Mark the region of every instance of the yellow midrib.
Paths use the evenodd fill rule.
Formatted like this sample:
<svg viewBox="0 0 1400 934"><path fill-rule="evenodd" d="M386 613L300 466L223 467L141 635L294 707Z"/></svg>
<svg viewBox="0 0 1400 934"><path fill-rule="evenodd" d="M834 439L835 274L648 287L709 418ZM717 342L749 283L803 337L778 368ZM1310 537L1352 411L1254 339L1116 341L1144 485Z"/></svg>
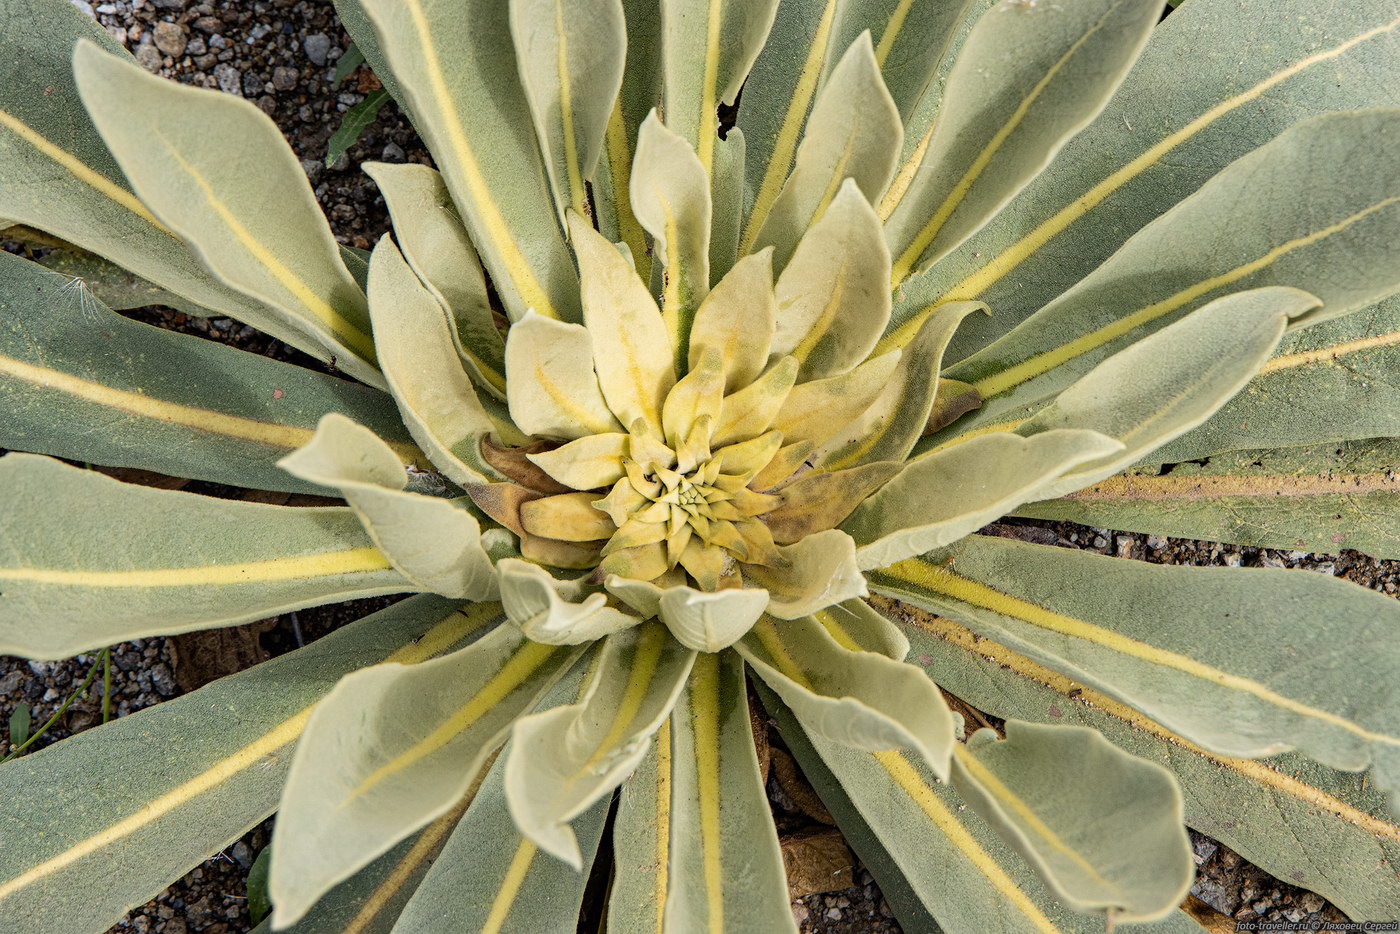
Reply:
<svg viewBox="0 0 1400 934"><path fill-rule="evenodd" d="M351 322L307 284L258 239L220 197L203 174L187 161L177 147L152 127L152 132L184 173L197 185L206 201L238 242L287 292L350 349L372 365L376 363L374 343L370 335Z"/></svg>
<svg viewBox="0 0 1400 934"><path fill-rule="evenodd" d="M651 256L647 246L644 232L633 212L630 196L630 180L632 152L620 97L615 103L606 128L606 142L614 208L619 234L631 253L639 277L644 282L649 281L651 272Z"/></svg>
<svg viewBox="0 0 1400 934"><path fill-rule="evenodd" d="M1353 495L1400 490L1400 475L1391 470L1371 473L1333 473L1306 475L1273 474L1178 475L1154 476L1133 474L1117 476L1067 495L1066 499L1081 501L1121 500L1125 501L1190 500L1223 497L1253 497L1270 499L1330 495Z"/></svg>
<svg viewBox="0 0 1400 934"><path fill-rule="evenodd" d="M528 839L522 838L511 861L481 929L481 934L499 934L503 927L525 880L537 851L536 845Z"/></svg>
<svg viewBox="0 0 1400 934"><path fill-rule="evenodd" d="M640 643L636 649L625 691L617 706L608 732L582 766L568 778L566 786L584 775L592 774L605 757L614 751L635 720L655 676L667 636L663 630L651 625L643 625L640 635Z"/></svg>
<svg viewBox="0 0 1400 934"><path fill-rule="evenodd" d="M801 363L805 363L815 348L826 337L839 312L846 304L846 281L848 273L848 256L843 256L836 270L831 283L829 294L817 318L812 324L804 338L790 353Z"/></svg>
<svg viewBox="0 0 1400 934"><path fill-rule="evenodd" d="M1197 299L1266 268L1284 256L1341 232L1370 215L1400 202L1400 196L1393 196L1379 201L1332 224L1274 247L1259 257L1218 275L1207 278L1162 300L1149 305L1055 348L1040 353L972 384L985 400L1048 372L1143 325L1183 307Z"/></svg>
<svg viewBox="0 0 1400 934"><path fill-rule="evenodd" d="M725 0L709 0L704 64L702 81L697 149L697 154L708 179L713 171L714 151L718 128L717 124L718 90L718 69L721 52L721 34L724 14Z"/></svg>
<svg viewBox="0 0 1400 934"><path fill-rule="evenodd" d="M555 0L555 27L558 40L557 51L557 66L560 77L559 88L562 132L571 203L574 210L584 217L592 217L581 171L575 127L568 53L568 43L564 19L564 0Z"/></svg>
<svg viewBox="0 0 1400 934"><path fill-rule="evenodd" d="M908 158L901 166L879 203L877 215L882 223L886 223L902 201L914 179L920 169L938 123L934 120Z"/></svg>
<svg viewBox="0 0 1400 934"><path fill-rule="evenodd" d="M159 221L136 196L112 180L88 166L77 157L54 143L12 114L0 109L0 125L9 129L31 146L59 165L67 172L105 197L141 218L163 233L174 237L173 232Z"/></svg>
<svg viewBox="0 0 1400 934"><path fill-rule="evenodd" d="M69 847L63 851L0 885L0 900L127 837L181 806L212 790L292 742L299 736L316 705L312 703L231 755L216 762L209 768L158 797L127 817ZM500 604L477 604L462 612L456 611L430 628L421 638L399 648L384 659L386 663L416 664L442 651L483 625L500 612Z"/></svg>
<svg viewBox="0 0 1400 934"><path fill-rule="evenodd" d="M522 684L540 667L548 661L559 648L526 640L494 675L465 703L426 736L367 775L337 806L344 809L384 780L406 769L442 748L469 728Z"/></svg>
<svg viewBox="0 0 1400 934"><path fill-rule="evenodd" d="M1400 23L1399 16L1385 25L1374 27L1330 49L1315 53L1275 73L1246 91L1225 100L1167 136L1103 180L954 286L938 302L975 298L1018 266L1047 242L1094 208L1115 191L1155 164L1169 152L1224 115L1258 98L1271 88L1314 65L1340 56L1357 44L1395 29Z"/></svg>
<svg viewBox="0 0 1400 934"><path fill-rule="evenodd" d="M664 934L665 909L668 896L671 792L671 762L672 758L671 721L669 716L662 724L657 733L656 740L657 755L655 848L656 864L656 897L655 934Z"/></svg>
<svg viewBox="0 0 1400 934"><path fill-rule="evenodd" d="M752 208L740 240L739 256L744 256L750 252L758 234L785 182L792 166L800 135L821 74L838 0L828 0L800 72L781 124Z"/></svg>
<svg viewBox="0 0 1400 934"><path fill-rule="evenodd" d="M547 317L558 319L560 315L518 246L511 230L482 175L480 167L452 99L421 0L403 0L417 36L423 66L443 128L473 202L480 213L482 225L502 259L507 274L526 306Z"/></svg>
<svg viewBox="0 0 1400 934"><path fill-rule="evenodd" d="M880 573L920 588L1004 615L1042 629L1094 644L1129 657L1184 673L1192 677L1253 696L1274 707L1331 725L1369 742L1400 746L1400 739L1369 730L1345 718L1281 695L1256 681L1224 671L1173 651L1160 648L1091 623L1051 610L999 591L985 584L959 575L945 567L935 567L915 557L893 565Z"/></svg>
<svg viewBox="0 0 1400 934"><path fill-rule="evenodd" d="M266 560L181 568L117 570L89 570L34 568L0 568L0 579L36 584L94 588L152 588L194 586L223 586L267 583L317 577L326 577L389 570L391 565L381 552L372 545L358 548L300 556L289 556Z"/></svg>
<svg viewBox="0 0 1400 934"><path fill-rule="evenodd" d="M695 660L690 683L697 794L699 801L699 826L707 910L707 927L710 934L724 934L724 886L721 845L720 802L720 712L719 705L720 683L718 656L712 653L700 653Z"/></svg>
<svg viewBox="0 0 1400 934"><path fill-rule="evenodd" d="M1070 846L1031 809L1022 798L1009 788L962 743L954 743L954 752L958 762L977 782L979 786L1005 807L1010 809L1036 837L1040 839L1049 847L1067 858L1097 883L1118 893L1121 887L1104 878L1096 867Z"/></svg>
<svg viewBox="0 0 1400 934"><path fill-rule="evenodd" d="M1332 361L1350 354L1392 346L1400 342L1400 330L1388 333L1360 338L1313 350L1278 356L1265 363L1260 369L1257 375L1261 376L1267 374L1310 364Z"/></svg>
<svg viewBox="0 0 1400 934"><path fill-rule="evenodd" d="M1096 23L1075 41L1057 61L1053 63L1019 103L1010 116L987 143L893 266L891 276L891 289L897 289L908 277L914 265L925 252L956 209L965 199L986 168L1010 136L1019 127L1032 107L1063 68L1102 27L1109 17L1116 11L1118 4L1114 4Z"/></svg>
<svg viewBox="0 0 1400 934"><path fill-rule="evenodd" d="M890 17L875 50L875 58L878 65L883 69L889 54L898 37L901 32L909 12L913 5L913 0L900 0Z"/></svg>
<svg viewBox="0 0 1400 934"><path fill-rule="evenodd" d="M896 751L878 751L871 754L898 785L948 839L989 882L1005 898L1042 934L1059 934L1059 930L936 795L903 753Z"/></svg>
<svg viewBox="0 0 1400 934"><path fill-rule="evenodd" d="M920 614L913 618L913 623L958 648L990 660L1005 670L1039 683L1064 696L1146 732L1315 807L1328 811L1368 833L1400 841L1400 826L1378 818L1310 785L1277 771L1260 761L1226 756L1211 752L1176 734L1132 708L1041 665L944 617Z"/></svg>

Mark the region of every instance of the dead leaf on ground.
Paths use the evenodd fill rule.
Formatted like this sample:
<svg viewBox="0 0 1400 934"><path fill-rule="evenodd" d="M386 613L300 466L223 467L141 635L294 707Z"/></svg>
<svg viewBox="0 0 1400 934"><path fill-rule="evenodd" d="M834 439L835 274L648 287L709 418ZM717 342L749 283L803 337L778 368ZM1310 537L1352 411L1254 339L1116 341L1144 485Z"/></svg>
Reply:
<svg viewBox="0 0 1400 934"><path fill-rule="evenodd" d="M812 894L846 889L854 884L854 857L839 830L831 829L784 836L780 841L788 883L790 898L794 900Z"/></svg>
<svg viewBox="0 0 1400 934"><path fill-rule="evenodd" d="M277 622L274 618L238 626L192 632L174 636L169 639L175 680L184 692L192 691L220 678L246 669L269 659L271 655L262 645L260 638L262 634L275 627Z"/></svg>
<svg viewBox="0 0 1400 934"><path fill-rule="evenodd" d="M793 757L785 750L774 748L771 752L771 767L782 790L801 811L814 820L829 825L835 825L834 819L812 787L801 774Z"/></svg>

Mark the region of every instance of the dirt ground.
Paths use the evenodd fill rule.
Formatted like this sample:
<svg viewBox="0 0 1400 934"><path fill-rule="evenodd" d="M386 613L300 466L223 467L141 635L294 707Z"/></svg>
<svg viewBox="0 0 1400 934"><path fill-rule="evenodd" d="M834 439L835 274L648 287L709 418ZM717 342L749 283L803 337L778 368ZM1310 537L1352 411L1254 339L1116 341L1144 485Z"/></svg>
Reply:
<svg viewBox="0 0 1400 934"><path fill-rule="evenodd" d="M366 250L389 226L384 202L358 165L365 160L431 162L419 139L391 101L345 156L326 166L327 142L346 112L379 84L363 66L335 84L336 64L349 45L328 3L287 0L193 3L183 0L129 0L95 3L73 0L129 48L148 70L183 82L243 95L275 119L292 144L341 242ZM120 716L172 697L221 675L288 650L389 602L383 599L305 611L230 631L124 644L113 649L113 714ZM803 932L845 934L900 931L869 872L854 862L774 735L775 752L768 782L774 813L795 860L811 867L839 867L854 884L841 890L808 895L793 903ZM1066 524L1009 520L988 531L1033 541L1165 564L1296 567L1339 576L1392 595L1400 584L1400 565L1350 552L1335 557L1263 550L1091 529ZM247 868L269 839L270 821L204 863L157 898L131 912L111 933L240 934L250 929L246 897ZM1342 915L1318 896L1277 881L1211 839L1193 833L1200 873L1192 894L1224 916L1254 921L1342 920ZM63 662L34 662L0 657L0 724L7 722L16 704L29 703L36 725L45 721L84 678L95 658L82 656ZM302 364L315 362L251 329L228 319L199 319L157 307L133 313L133 317ZM40 745L101 722L100 676L95 689L72 705Z"/></svg>

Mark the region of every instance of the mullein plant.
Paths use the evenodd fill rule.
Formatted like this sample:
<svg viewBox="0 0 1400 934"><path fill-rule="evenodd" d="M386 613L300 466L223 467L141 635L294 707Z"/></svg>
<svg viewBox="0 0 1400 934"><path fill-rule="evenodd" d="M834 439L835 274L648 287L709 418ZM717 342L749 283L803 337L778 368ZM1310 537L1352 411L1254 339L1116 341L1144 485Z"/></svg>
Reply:
<svg viewBox="0 0 1400 934"><path fill-rule="evenodd" d="M152 77L67 0L0 0L0 216L65 244L36 262L0 253L0 446L17 451L0 459L0 651L44 659L376 594L416 594L293 653L0 766L0 931L97 933L276 810L264 929L320 932L574 931L590 875L609 932L794 931L782 858L761 779L752 721L760 700L910 931L1089 932L1118 922L1157 932L1201 930L1178 906L1194 873L1183 820L1364 920L1400 911L1399 828L1385 808L1400 787L1400 605L1364 588L1308 571L1157 566L973 533L1009 513L1260 546L1400 555L1395 473L1400 269L1400 113L1391 103L1400 57L1400 5L1392 0L1189 0L1160 24L1163 0L336 0L344 25L426 142L436 166L369 164L395 228L368 255L337 245L290 147L249 101ZM333 366L354 382L131 321L109 310L156 303L245 322ZM128 484L55 458L189 477L215 496ZM963 721L939 686L1005 723Z"/></svg>

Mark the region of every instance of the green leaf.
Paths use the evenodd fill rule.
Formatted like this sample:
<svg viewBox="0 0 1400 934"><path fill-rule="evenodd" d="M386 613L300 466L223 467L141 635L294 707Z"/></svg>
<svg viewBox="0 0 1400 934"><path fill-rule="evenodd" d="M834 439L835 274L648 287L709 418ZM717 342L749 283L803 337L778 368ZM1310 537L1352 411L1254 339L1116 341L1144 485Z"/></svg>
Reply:
<svg viewBox="0 0 1400 934"><path fill-rule="evenodd" d="M845 48L863 32L869 30L875 43L876 60L880 64L884 81L900 113L908 118L915 104L932 82L949 46L973 4L968 0L931 4L910 0L844 0L840 7L835 33L835 48Z"/></svg>
<svg viewBox="0 0 1400 934"><path fill-rule="evenodd" d="M930 425L941 383L939 376L944 351L962 321L974 311L988 311L980 302L954 302L939 307L925 322L911 343L903 349L898 368L883 392L841 436L845 443L827 443L832 450L820 464L825 469L841 469L881 460L904 461Z"/></svg>
<svg viewBox="0 0 1400 934"><path fill-rule="evenodd" d="M345 154L356 143L363 132L375 122L381 109L390 99L390 92L382 87L369 91L361 100L344 112L340 124L328 140L325 163L329 165Z"/></svg>
<svg viewBox="0 0 1400 934"><path fill-rule="evenodd" d="M1400 436L1400 409L1391 376L1400 365L1400 297L1392 297L1359 312L1286 335L1278 350L1245 389L1205 423L1165 447L1153 457L1172 462L1199 459L1232 450L1324 444L1335 441Z"/></svg>
<svg viewBox="0 0 1400 934"><path fill-rule="evenodd" d="M1103 912L1111 922L1157 920L1176 909L1195 878L1191 846L1182 822L1182 794L1167 769L1119 750L1095 731L1082 727L1037 725L1012 720L1006 723L1004 740L992 729L980 729L955 751L953 776L958 792L1028 860L1056 893L1075 910Z"/></svg>
<svg viewBox="0 0 1400 934"><path fill-rule="evenodd" d="M258 854L248 872L246 886L249 917L252 924L257 924L271 913L271 902L267 892L267 879L271 856L271 849L265 845Z"/></svg>
<svg viewBox="0 0 1400 934"><path fill-rule="evenodd" d="M1003 418L1014 397L1018 408L1063 386L1103 356L1189 312L1224 291L1286 285L1314 293L1323 307L1294 322L1294 328L1346 314L1381 299L1400 286L1396 265L1400 250L1400 158L1376 148L1376 140L1400 129L1400 108L1328 115L1303 123L1231 166L1134 237L1106 263L992 347L953 368L947 375L971 383L987 400L978 417ZM1341 264L1354 271L1342 278L1331 272Z"/></svg>
<svg viewBox="0 0 1400 934"><path fill-rule="evenodd" d="M1218 300L1109 358L1057 397L1053 403L1016 429L1027 436L1043 430L1065 428L1094 430L1122 442L1125 449L1074 470L1040 491L1042 498L1054 497L1107 477L1203 421L1243 387L1276 346L1285 326L1317 308L1317 298L1295 289L1272 287L1237 293Z"/></svg>
<svg viewBox="0 0 1400 934"><path fill-rule="evenodd" d="M276 468L276 460L309 440L315 423L326 413L341 412L367 425L389 441L405 464L421 456L403 429L397 414L382 394L350 382L190 336L148 326L114 314L69 279L7 253L0 253L0 396L6 416L0 420L0 447L40 452L108 466L133 467L245 487L300 492L325 492Z"/></svg>
<svg viewBox="0 0 1400 934"><path fill-rule="evenodd" d="M481 404L450 337L451 326L445 309L412 270L387 234L377 245L372 256L369 289L375 334L384 373L408 430L431 459L434 466L459 485L482 482L499 476L481 455L480 441L497 427Z"/></svg>
<svg viewBox="0 0 1400 934"><path fill-rule="evenodd" d="M671 834L671 799L672 722L667 718L659 727L635 771L621 785L612 833L612 853L615 869L607 904L607 934L653 934L664 929L665 907L670 885L669 847Z"/></svg>
<svg viewBox="0 0 1400 934"><path fill-rule="evenodd" d="M672 347L677 348L678 363L688 359L688 341L692 318L709 290L712 213L713 207L709 172L687 139L662 123L654 110L640 127L630 186L631 205L639 222L653 238L653 254L659 260L662 278L662 309ZM721 5L725 0L712 0Z"/></svg>
<svg viewBox="0 0 1400 934"><path fill-rule="evenodd" d="M407 108L431 151L511 320L518 320L530 307L544 316L578 320L575 271L553 206L539 149L511 49L508 5L494 0L470 0L466 4L441 0L359 0L359 5L373 25L378 44L395 78L401 83Z"/></svg>
<svg viewBox="0 0 1400 934"><path fill-rule="evenodd" d="M1335 772L1294 753L1258 761L1210 753L1127 706L1048 669L990 639L983 638L950 619L923 614L911 607L899 606L895 617L904 621L918 659L949 690L978 708L1000 716L1089 726L1129 752L1163 764L1176 774L1185 793L1186 823L1219 840L1277 877L1323 895L1352 917L1385 917L1400 900L1400 879L1388 867L1400 851L1400 828L1384 805L1384 796L1360 774Z"/></svg>
<svg viewBox="0 0 1400 934"><path fill-rule="evenodd" d="M578 925L580 907L591 864L599 846L611 802L606 798L580 814L573 823L582 848L582 872L538 849L518 832L511 816L504 787L507 762L498 760L487 774L470 807L410 899L393 930L395 934L439 934L446 923L467 930L520 934L572 930ZM577 689L572 676L556 687ZM509 758L515 742L507 746L504 758Z"/></svg>
<svg viewBox="0 0 1400 934"><path fill-rule="evenodd" d="M421 589L450 597L479 600L498 596L495 570L481 542L481 528L469 510L446 499L406 491L407 477L403 466L392 450L367 429L341 416L331 415L323 419L311 441L279 462L284 469L309 481L340 490L378 548L399 572Z"/></svg>
<svg viewBox="0 0 1400 934"><path fill-rule="evenodd" d="M1393 40L1400 18L1389 3L1352 4L1320 20L1312 0L1191 0L1156 28L1145 52L1104 113L1065 147L1056 161L986 228L926 275L912 281L894 316L900 323L935 300L979 298L996 311L992 319L975 320L956 338L949 357L957 361L1002 335L1104 262L1128 237L1193 192L1219 171L1300 121L1324 112L1394 105L1383 77L1394 72L1400 48ZM1318 183L1357 165L1337 165L1310 179ZM1229 219L1218 230L1228 237L1237 225Z"/></svg>
<svg viewBox="0 0 1400 934"><path fill-rule="evenodd" d="M506 348L507 389L511 418L528 435L571 439L620 432L623 427L614 416L603 394L595 367L593 336L586 327L528 314L510 328ZM657 317L653 301L650 316Z"/></svg>
<svg viewBox="0 0 1400 934"><path fill-rule="evenodd" d="M887 224L894 262L892 285L897 286L943 256L971 236L1052 160L1061 147L1102 110L1142 49L1164 6L1160 0L1083 0L1056 8L1049 4L1003 3L985 12L967 38L948 77L938 118L921 166Z"/></svg>
<svg viewBox="0 0 1400 934"><path fill-rule="evenodd" d="M295 508L224 500L127 484L44 457L9 453L0 463L0 652L57 659L129 639L242 623L303 607L373 595L414 590L365 535L351 511L338 507Z"/></svg>
<svg viewBox="0 0 1400 934"><path fill-rule="evenodd" d="M215 682L199 690L86 731L0 767L0 824L7 842L0 855L0 924L5 930L81 934L104 930L121 919L132 905L150 898L266 818L276 807L293 748L316 702L348 671L383 660L417 663L460 642L490 621L491 615L474 608L459 614L457 604L434 597L416 597L347 626L302 649Z"/></svg>
<svg viewBox="0 0 1400 934"><path fill-rule="evenodd" d="M1357 771L1370 766L1379 785L1395 796L1400 783L1400 741L1393 709L1376 690L1396 663L1391 633L1400 622L1400 608L1390 598L1335 579L1304 571L1163 567L984 537L971 537L949 550L952 568L916 558L871 575L871 588L951 617L1041 663L1121 701L1211 751L1244 758L1270 755L1295 748L1334 768Z"/></svg>
<svg viewBox="0 0 1400 934"><path fill-rule="evenodd" d="M889 321L890 302L888 286L889 254L879 220L854 179L846 179L819 220L806 231L776 282L777 322L771 353L795 356L801 364L798 380L805 382L846 373L869 357Z"/></svg>
<svg viewBox="0 0 1400 934"><path fill-rule="evenodd" d="M726 374L725 391L731 394L755 381L766 368L775 326L776 307L773 297L771 251L762 252L742 257L714 287L697 310L689 337L688 367L697 366L706 349L713 348L718 351Z"/></svg>
<svg viewBox="0 0 1400 934"><path fill-rule="evenodd" d="M269 886L275 906L274 925L280 928L300 918L322 895L413 832L449 811L467 791L473 778L519 716L531 709L578 657L580 650L545 646L525 640L515 628L502 626L467 648L421 666L384 665L363 669L343 679L311 715L290 771L273 840L274 854Z"/></svg>
<svg viewBox="0 0 1400 934"><path fill-rule="evenodd" d="M217 313L179 296L94 253L71 246L51 246L46 242L38 242L37 238L29 243L49 250L40 257L37 250L29 251L34 262L63 276L73 284L71 289L88 293L99 302L114 310L123 310L156 305L164 305L193 316L210 317ZM5 235L26 242L23 228L10 228ZM89 296L79 296L79 303L91 307L92 303L86 300Z"/></svg>
<svg viewBox="0 0 1400 934"><path fill-rule="evenodd" d="M319 343L278 325L277 316L260 303L229 288L212 275L195 254L133 194L82 105L73 76L73 44L81 37L128 61L131 57L104 28L69 4L57 1L4 0L0 5L0 45L13 51L0 66L0 218L42 229L132 270L142 277L191 300L193 304L235 316L325 358Z"/></svg>
<svg viewBox="0 0 1400 934"><path fill-rule="evenodd" d="M610 794L641 761L659 724L668 716L691 671L696 653L674 641L661 624L652 620L613 634L604 639L586 690L576 702L520 718L513 730L511 748L506 752L504 795L519 831L548 854L582 872L586 864L570 822Z"/></svg>
<svg viewBox="0 0 1400 934"><path fill-rule="evenodd" d="M21 702L14 707L8 722L8 748L22 746L30 737L32 722L31 709L28 703Z"/></svg>
<svg viewBox="0 0 1400 934"><path fill-rule="evenodd" d="M773 712L784 738L824 800L841 818L842 824L869 827L856 838L865 842L861 857L877 870L892 866L897 876L879 875L882 887L892 888L896 894L911 893L918 902L898 898L894 905L905 908L898 918L907 930L937 930L953 934L1103 934L1104 918L1072 911L1057 903L1034 873L949 783L941 782L905 752L890 751L873 753L855 750L805 732L781 706ZM1202 928L1180 911L1160 920L1131 928L1144 934L1201 934ZM852 808L858 817L848 821Z"/></svg>
<svg viewBox="0 0 1400 934"><path fill-rule="evenodd" d="M692 676L671 719L671 801L663 820L669 840L664 925L668 934L723 931L737 926L768 932L795 932L781 854L758 769L741 662L734 652L697 655Z"/></svg>
<svg viewBox="0 0 1400 934"><path fill-rule="evenodd" d="M1027 438L1006 431L986 434L915 460L853 511L840 527L857 542L857 562L863 570L884 567L904 558L950 544L1031 499L1035 499L1048 483L1088 463L1095 463L1124 449L1120 441L1088 429L1053 429Z"/></svg>
<svg viewBox="0 0 1400 934"><path fill-rule="evenodd" d="M595 173L592 188L598 229L610 240L627 244L642 280L651 281L651 257L645 234L632 211L629 186L639 126L649 112L660 104L660 9L656 0L623 0L627 39L626 59L622 87L608 120L603 161L605 170Z"/></svg>
<svg viewBox="0 0 1400 934"><path fill-rule="evenodd" d="M718 137L718 106L733 105L774 21L779 0L660 0L662 31L664 109L669 127L695 150L707 180L715 168L714 150Z"/></svg>
<svg viewBox="0 0 1400 934"><path fill-rule="evenodd" d="M868 32L854 41L836 65L813 107L791 172L748 248L754 250L775 246L775 267L784 270L804 232L823 216L847 178L852 180L867 202L876 204L893 176L903 134L900 116L884 85Z"/></svg>
<svg viewBox="0 0 1400 934"><path fill-rule="evenodd" d="M365 55L353 40L337 60L332 77L332 86L338 88L350 74L357 70L366 60Z"/></svg>
<svg viewBox="0 0 1400 934"><path fill-rule="evenodd" d="M107 53L88 41L79 43L74 58L75 75L92 118L144 203L193 247L213 272L229 285L274 310L269 320L250 318L246 321L336 364L358 378L381 387L364 295L341 261L338 248L297 158L270 118L249 101L216 91L189 87L151 75L135 63ZM250 159L261 167L255 176L244 171Z"/></svg>
<svg viewBox="0 0 1400 934"><path fill-rule="evenodd" d="M589 336L600 343L604 352L592 355L598 383L609 410L628 428L640 418L659 436L661 406L676 380L673 345L668 338L667 324L646 287L619 251L575 214L571 226L574 244L579 258L584 316ZM580 359L570 367L573 381L588 384ZM542 350L530 355L538 359L546 352ZM567 354L571 348L561 348L559 352Z"/></svg>
<svg viewBox="0 0 1400 934"><path fill-rule="evenodd" d="M565 212L571 208L580 215L591 216L586 182L592 180L603 146L607 124L622 84L627 41L622 0L510 0L510 22L517 63L561 223L566 223Z"/></svg>
<svg viewBox="0 0 1400 934"><path fill-rule="evenodd" d="M712 222L709 251L709 275L711 283L717 281L734 266L739 256L740 223L742 219L744 192L743 174L746 143L742 130L736 127L730 129L725 138L718 141L716 148L716 162L711 182Z"/></svg>
<svg viewBox="0 0 1400 934"><path fill-rule="evenodd" d="M1327 553L1349 548L1383 558L1400 558L1400 520L1396 492L1400 485L1394 467L1400 460L1400 443L1392 438L1304 448L1237 452L1214 456L1205 464L1186 463L1124 472L1062 499L1019 506L1016 514L1109 528L1282 549Z"/></svg>
<svg viewBox="0 0 1400 934"><path fill-rule="evenodd" d="M449 332L468 371L482 387L498 395L504 392L504 339L495 325L486 282L474 248L459 219L441 175L429 167L413 164L366 163L363 167L384 195L394 222L395 239L404 257L426 287L450 313L456 327Z"/></svg>
<svg viewBox="0 0 1400 934"><path fill-rule="evenodd" d="M955 739L954 719L935 684L918 668L873 652L861 650L842 629L839 619L828 612L820 616L778 622L765 616L737 646L737 651L798 718L806 731L853 748L868 750L907 749L916 752L941 777L948 778Z"/></svg>

